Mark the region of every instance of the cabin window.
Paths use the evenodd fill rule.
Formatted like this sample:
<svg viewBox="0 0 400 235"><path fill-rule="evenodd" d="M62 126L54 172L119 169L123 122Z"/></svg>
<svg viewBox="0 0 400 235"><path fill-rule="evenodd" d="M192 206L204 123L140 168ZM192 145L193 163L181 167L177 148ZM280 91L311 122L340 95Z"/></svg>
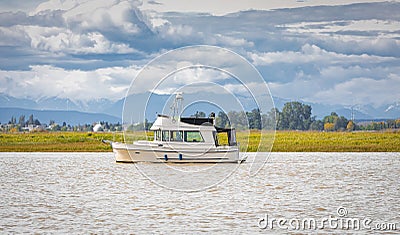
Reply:
<svg viewBox="0 0 400 235"><path fill-rule="evenodd" d="M163 131L162 134L162 141L169 141L169 136L170 132L168 131Z"/></svg>
<svg viewBox="0 0 400 235"><path fill-rule="evenodd" d="M229 145L230 146L236 146L237 144L236 137L236 133L235 129L232 129L229 133L228 131Z"/></svg>
<svg viewBox="0 0 400 235"><path fill-rule="evenodd" d="M156 141L160 141L161 139L161 130L157 130L157 132L156 130L154 134L156 134L154 136Z"/></svg>
<svg viewBox="0 0 400 235"><path fill-rule="evenodd" d="M171 131L170 134L170 141L177 141L182 142L183 140L183 131Z"/></svg>
<svg viewBox="0 0 400 235"><path fill-rule="evenodd" d="M202 142L204 141L202 137L200 132L198 131L185 131L184 134L184 138L185 142Z"/></svg>
<svg viewBox="0 0 400 235"><path fill-rule="evenodd" d="M217 130L217 134L214 137L215 141L216 139L216 144L217 146L220 145L237 146L236 133L235 129L234 128L230 129L225 129L219 128L221 129Z"/></svg>

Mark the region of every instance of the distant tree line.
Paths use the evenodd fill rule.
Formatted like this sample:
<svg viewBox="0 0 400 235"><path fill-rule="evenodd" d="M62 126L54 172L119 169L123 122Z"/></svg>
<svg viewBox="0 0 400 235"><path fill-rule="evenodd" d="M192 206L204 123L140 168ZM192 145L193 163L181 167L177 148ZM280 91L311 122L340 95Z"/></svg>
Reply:
<svg viewBox="0 0 400 235"><path fill-rule="evenodd" d="M149 130L153 123L149 122L146 118L145 121L141 123L132 124L127 127L126 130L129 131L138 131Z"/></svg>
<svg viewBox="0 0 400 235"><path fill-rule="evenodd" d="M381 130L390 128L393 129L400 129L400 119L396 120L388 120L384 122L371 122L362 125L358 125L353 121L341 116L334 112L320 120L317 120L315 116L312 116L312 106L295 101L286 103L281 112L279 109L275 108L264 114L261 113L259 109L254 109L250 112L240 111L229 111L227 114L221 111L216 115L216 126L225 128L232 127L238 130L244 130L248 129L261 130L261 129L270 130L276 128L276 130L300 130L304 131L308 130L317 131L344 131L367 130ZM136 131L149 130L153 123L152 123L145 119L145 122L129 125L127 130L132 131ZM197 111L196 113L190 116L198 118L207 116L205 112L201 111Z"/></svg>
<svg viewBox="0 0 400 235"><path fill-rule="evenodd" d="M400 129L400 119L396 119L398 120L390 120L373 122L369 122L362 125L360 125L362 130L376 130L395 129Z"/></svg>
<svg viewBox="0 0 400 235"><path fill-rule="evenodd" d="M221 127L233 127L239 130L248 129L255 129L262 130L260 129L264 126L265 127L269 126L267 122L268 122L268 118L267 115L261 115L260 110L258 109L254 109L250 112L239 111L231 111L226 114L223 111L219 112L216 118L216 126Z"/></svg>
<svg viewBox="0 0 400 235"><path fill-rule="evenodd" d="M64 121L63 123L59 124L54 121L55 120L50 120L49 124L42 123L37 119L35 119L33 115L30 115L26 121L25 115L21 115L17 122L17 118L13 116L7 124L0 124L0 131L5 132L14 132L37 131L80 131L84 132L93 131L94 126L98 123L72 125L68 124ZM100 122L101 127L102 125L102 130L107 131L121 131L123 126L119 123Z"/></svg>
<svg viewBox="0 0 400 235"><path fill-rule="evenodd" d="M400 129L400 119L394 120L389 120L382 122L371 122L367 124L357 125L353 120L349 120L343 116L339 116L337 113L333 112L321 120L317 120L315 116L312 116L312 106L295 101L294 102L286 102L281 112L277 107L271 110L265 114L261 114L259 109L254 109L250 112L238 111L231 111L226 114L223 112L219 112L216 119L216 125L222 127L233 127L240 130L245 129L273 129L274 127L278 130L296 130L333 131L344 131L367 130Z"/></svg>

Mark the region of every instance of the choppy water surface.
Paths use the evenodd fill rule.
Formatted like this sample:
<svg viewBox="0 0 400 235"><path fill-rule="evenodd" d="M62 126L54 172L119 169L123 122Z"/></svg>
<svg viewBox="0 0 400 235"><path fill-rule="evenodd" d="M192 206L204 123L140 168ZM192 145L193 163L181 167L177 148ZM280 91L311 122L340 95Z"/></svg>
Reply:
<svg viewBox="0 0 400 235"><path fill-rule="evenodd" d="M214 187L201 191L188 193L175 191L158 186L140 174L134 164L115 164L112 153L0 153L0 233L132 233L198 233L202 232L225 233L282 233L293 232L310 233L315 229L296 228L297 222L313 219L318 223L325 218L338 219L370 219L369 228L362 227L360 232L377 233L371 229L383 224L395 224L397 231L390 231L395 233L400 231L400 175L400 153L273 153L265 166L256 176L250 177L247 170L249 163L241 165L231 177ZM339 226L329 225L327 220L324 228L317 228L318 233L330 232L339 233L347 232L355 233L354 229L344 229ZM163 174L163 164L145 165L154 175ZM190 171L203 166L189 164L173 166ZM272 220L280 218L288 221L280 227ZM220 167L222 175L230 164ZM209 175L200 180L207 180L219 175ZM261 229L265 224L267 220L269 224L266 229Z"/></svg>

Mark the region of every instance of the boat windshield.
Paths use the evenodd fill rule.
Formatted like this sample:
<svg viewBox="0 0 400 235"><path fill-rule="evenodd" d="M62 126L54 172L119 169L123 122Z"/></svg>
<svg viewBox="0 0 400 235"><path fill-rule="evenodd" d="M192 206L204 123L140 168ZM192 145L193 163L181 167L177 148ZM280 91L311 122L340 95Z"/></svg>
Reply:
<svg viewBox="0 0 400 235"><path fill-rule="evenodd" d="M181 131L175 130L169 131L171 130L166 130L160 131L162 130L158 130L154 132L154 140L157 141L170 142L168 141L175 142L204 142L204 140L200 132L201 131Z"/></svg>
<svg viewBox="0 0 400 235"><path fill-rule="evenodd" d="M204 141L202 136L200 132L198 131L185 131L184 134L184 141L187 142L202 142Z"/></svg>

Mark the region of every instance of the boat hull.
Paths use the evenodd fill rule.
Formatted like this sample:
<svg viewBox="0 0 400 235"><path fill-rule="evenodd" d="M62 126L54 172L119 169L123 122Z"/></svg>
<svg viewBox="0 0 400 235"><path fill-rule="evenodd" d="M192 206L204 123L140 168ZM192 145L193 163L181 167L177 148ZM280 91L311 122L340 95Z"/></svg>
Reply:
<svg viewBox="0 0 400 235"><path fill-rule="evenodd" d="M123 163L149 162L154 163L241 163L246 159L240 159L239 154L238 147L216 147L204 149L205 148L193 148L183 149L181 148L179 152L173 148L162 146L148 147L132 144L131 145L127 144L114 142L112 145L113 151L115 155L116 162Z"/></svg>

